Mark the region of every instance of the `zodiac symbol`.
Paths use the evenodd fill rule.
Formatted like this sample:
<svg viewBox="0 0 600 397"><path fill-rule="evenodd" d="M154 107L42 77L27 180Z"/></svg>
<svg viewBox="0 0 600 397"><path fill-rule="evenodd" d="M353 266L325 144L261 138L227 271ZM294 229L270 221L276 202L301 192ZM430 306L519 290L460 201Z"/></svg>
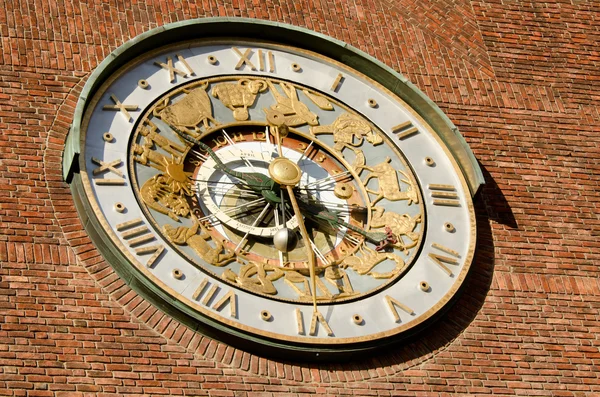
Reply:
<svg viewBox="0 0 600 397"><path fill-rule="evenodd" d="M168 153L178 160L180 159L181 155L186 149L185 147L177 144L159 134L158 129L154 124L149 121L147 121L148 124L143 126L140 130L140 135L145 137L145 145L152 143L148 146L156 145L161 148Z"/></svg>
<svg viewBox="0 0 600 397"><path fill-rule="evenodd" d="M347 148L353 151L355 155L355 159L353 164L354 168L361 168L365 163L365 158L363 152L355 147L361 146L365 139L372 144L375 145L381 144L383 140L378 134L373 131L368 123L357 116L348 113L340 115L333 124L326 126L319 126L311 127L310 131L312 135L325 134L333 134L334 145L334 149L342 154L343 148Z"/></svg>
<svg viewBox="0 0 600 397"><path fill-rule="evenodd" d="M334 150L341 152L344 147L357 147L362 145L364 138L373 145L377 145L383 142L383 139L371 129L370 125L365 121L357 116L348 113L340 115L333 124L326 126L316 126L310 128L310 132L314 135L327 133L333 134L334 144Z"/></svg>
<svg viewBox="0 0 600 397"><path fill-rule="evenodd" d="M405 252L416 245L420 235L414 231L418 222L419 224L422 220L421 213L411 217L407 214L402 214L402 215L392 212L384 212L385 210L380 207L374 207L371 222L371 228L381 228L385 227L390 229L397 238L396 244L391 244L400 248ZM407 236L412 242L406 246L401 238L401 236Z"/></svg>
<svg viewBox="0 0 600 397"><path fill-rule="evenodd" d="M191 228L181 226L176 228L168 224L163 225L163 233L174 243L180 245L188 244L199 256L207 262L215 266L221 267L231 262L235 259L235 253L229 250L224 248L223 241L215 241L216 247L213 247L206 241L212 238L207 229L196 220ZM197 233L199 226L201 229L201 234L198 235Z"/></svg>
<svg viewBox="0 0 600 397"><path fill-rule="evenodd" d="M228 280L242 286L261 293L272 295L277 294L277 290L272 283L284 275L283 271L277 267L267 264L252 262L249 263L241 267L238 277L232 270L228 269L223 273L223 277Z"/></svg>
<svg viewBox="0 0 600 397"><path fill-rule="evenodd" d="M280 125L283 123L290 127L306 124L313 126L318 124L318 116L309 110L307 106L298 99L296 88L283 82L279 83L286 95L284 96L276 89L272 82L267 81L267 84L277 103L269 109L263 109L269 122L276 125Z"/></svg>
<svg viewBox="0 0 600 397"><path fill-rule="evenodd" d="M151 208L160 213L167 215L172 219L179 222L178 216L187 217L191 211L185 198L175 193L168 182L168 178L161 174L158 174L147 180L142 186L140 190L140 194L143 201Z"/></svg>
<svg viewBox="0 0 600 397"><path fill-rule="evenodd" d="M209 121L216 125L217 121L212 116L212 105L209 97L206 91L208 84L204 83L202 86L195 88L188 92L184 90L187 94L184 98L177 102L162 109L157 115L168 124L187 127L196 127L202 122L205 129L209 127Z"/></svg>
<svg viewBox="0 0 600 397"><path fill-rule="evenodd" d="M330 266L325 269L324 275L326 280L339 290L340 294L336 297L345 297L354 295L358 294L353 289L348 276L347 273L338 266Z"/></svg>
<svg viewBox="0 0 600 397"><path fill-rule="evenodd" d="M132 151L135 156L134 159L141 164L145 165L149 165L149 161L151 163L150 165L159 170L165 172L164 164L168 163L168 158L164 155L158 152L153 149L154 145L154 141L149 137L145 137L142 145L136 144L132 144Z"/></svg>
<svg viewBox="0 0 600 397"><path fill-rule="evenodd" d="M377 279L388 279L400 273L406 266L406 264L402 258L392 253L384 252L378 252L363 245L359 248L362 257L357 257L355 254L344 259L344 260L339 266L343 268L350 267L360 275L369 275ZM385 273L374 272L371 270L387 259L392 260L396 265L393 270Z"/></svg>
<svg viewBox="0 0 600 397"><path fill-rule="evenodd" d="M267 86L266 82L262 80L250 80L244 79L234 83L222 83L218 84L212 89L211 94L213 97L217 98L228 108L233 111L234 118L239 121L245 121L249 117L247 108L253 105L256 99L257 94L266 90Z"/></svg>
<svg viewBox="0 0 600 397"><path fill-rule="evenodd" d="M366 186L369 180L373 178L378 178L378 191L376 191L366 188L367 192L378 195L372 202L371 205L375 205L380 200L384 198L390 201L407 200L409 205L413 203L418 203L417 191L413 185L408 174L400 170L396 170L403 175L406 179L400 180L408 185L407 190L401 191L396 171L390 163L391 161L390 157L386 157L385 161L374 166L362 166L358 168L366 169L371 172L362 182Z"/></svg>

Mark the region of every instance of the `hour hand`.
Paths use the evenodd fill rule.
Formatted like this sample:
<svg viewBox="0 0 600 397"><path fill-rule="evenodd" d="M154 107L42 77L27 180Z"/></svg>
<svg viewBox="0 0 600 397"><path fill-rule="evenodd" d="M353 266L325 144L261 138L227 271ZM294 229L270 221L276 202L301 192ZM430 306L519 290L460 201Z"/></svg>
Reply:
<svg viewBox="0 0 600 397"><path fill-rule="evenodd" d="M207 152L210 157L214 160L216 164L215 168L219 169L226 174L231 176L243 182L252 190L262 194L262 195L268 202L275 203L280 202L279 187L269 176L256 172L239 172L228 167L209 146L185 133L175 126L169 123L167 123L172 130L183 139L190 144L199 146L203 150Z"/></svg>
<svg viewBox="0 0 600 397"><path fill-rule="evenodd" d="M388 243L393 243L393 237L387 232L368 232L364 230L346 222L339 217L339 212L330 210L324 205L316 201L310 201L310 204L299 199L299 204L303 211L303 214L315 222L330 226L337 230L341 227L344 227L357 233L365 237L365 239L376 245L383 247L387 246Z"/></svg>

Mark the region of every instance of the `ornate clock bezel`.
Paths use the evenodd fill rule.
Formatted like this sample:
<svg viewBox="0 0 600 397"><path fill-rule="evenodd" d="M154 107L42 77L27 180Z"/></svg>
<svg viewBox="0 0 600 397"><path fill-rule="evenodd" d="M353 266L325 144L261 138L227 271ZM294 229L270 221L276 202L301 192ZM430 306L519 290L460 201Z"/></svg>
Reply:
<svg viewBox="0 0 600 397"><path fill-rule="evenodd" d="M234 329L208 317L198 320L186 305L172 300L164 290L158 289L133 266L123 265L131 261L125 253L109 249L113 244L95 217L85 217L87 211L98 211L97 207L86 198L80 177L77 173L77 159L79 151L79 127L86 123L82 117L86 108L91 105L90 99L116 76L115 71L121 67L132 62L156 40L181 42L181 36L189 38L197 35L199 30L205 33L219 31L218 27L229 32L245 31L245 37L250 31L258 41L264 36L281 37L284 45L289 44L311 52L316 51L325 56L342 63L372 78L382 89L390 91L406 103L435 131L434 135L445 143L447 153L463 172L465 189L474 195L483 181L482 174L470 150L456 129L436 106L401 76L369 57L348 46L309 31L253 20L218 19L200 20L171 25L148 32L119 48L94 73L86 85L78 104L73 127L69 134L63 165L65 179L70 182L78 209L90 236L122 278L147 299L183 323L209 336L234 344L252 342L249 348L260 349L261 353L284 356L289 352L299 353L297 357L315 359L314 346L293 342L281 343L273 338L261 338L245 333L242 328ZM408 336L404 331L401 338L391 338L379 339L338 347L334 349L319 345L319 359L328 359L388 345ZM450 291L438 304L435 312L436 316L452 297L456 297L456 291ZM409 334L416 332L423 324L416 325L412 323ZM423 321L428 323L433 320L432 316L424 316ZM472 248L466 261L470 264L473 253ZM463 271L460 275L463 279L467 272ZM307 36L313 40L301 40Z"/></svg>

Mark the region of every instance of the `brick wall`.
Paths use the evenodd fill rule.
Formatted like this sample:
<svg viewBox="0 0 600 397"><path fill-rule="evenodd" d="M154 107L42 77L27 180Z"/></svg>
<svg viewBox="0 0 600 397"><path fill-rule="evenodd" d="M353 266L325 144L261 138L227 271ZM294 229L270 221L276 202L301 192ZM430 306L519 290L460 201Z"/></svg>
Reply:
<svg viewBox="0 0 600 397"><path fill-rule="evenodd" d="M567 396L600 395L600 216L600 111L600 4L594 1L448 0L227 1L179 2L92 2L25 0L1 2L0 11L0 367L0 395L161 395L272 396L314 394L366 396L470 394ZM68 186L61 180L61 155L78 96L93 68L124 41L161 24L203 16L243 16L280 21L312 29L350 43L404 74L440 106L463 133L484 171L486 183L475 202L478 220L478 248L464 294L441 320L395 352L338 365L304 365L266 360L207 339L172 321L121 282L91 244L76 215Z"/></svg>

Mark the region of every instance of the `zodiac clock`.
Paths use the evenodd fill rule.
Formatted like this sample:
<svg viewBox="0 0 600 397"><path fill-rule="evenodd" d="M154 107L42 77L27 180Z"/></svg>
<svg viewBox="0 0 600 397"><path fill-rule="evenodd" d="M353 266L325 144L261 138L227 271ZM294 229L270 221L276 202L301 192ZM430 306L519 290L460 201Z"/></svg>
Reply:
<svg viewBox="0 0 600 397"><path fill-rule="evenodd" d="M476 239L472 196L480 182L480 172L463 140L436 107L408 84L404 96L366 74L381 65L364 56L371 69L365 70L349 66L337 49L330 54L284 39L278 42L247 33L243 38L228 37L224 28L219 36L159 41L160 32L150 36L165 47L119 53L121 63L102 76L84 101L80 123L76 125L79 175L71 180L81 212L85 213L102 253L126 280L134 280L153 302L190 326L234 345L265 352L295 353L306 358L328 357L386 346L416 332L435 317L457 293L471 265ZM260 25L275 32L290 28L241 19L238 28ZM419 107L410 102L411 95L426 104ZM294 34L312 35L295 27ZM332 40L315 36L343 49Z"/></svg>

